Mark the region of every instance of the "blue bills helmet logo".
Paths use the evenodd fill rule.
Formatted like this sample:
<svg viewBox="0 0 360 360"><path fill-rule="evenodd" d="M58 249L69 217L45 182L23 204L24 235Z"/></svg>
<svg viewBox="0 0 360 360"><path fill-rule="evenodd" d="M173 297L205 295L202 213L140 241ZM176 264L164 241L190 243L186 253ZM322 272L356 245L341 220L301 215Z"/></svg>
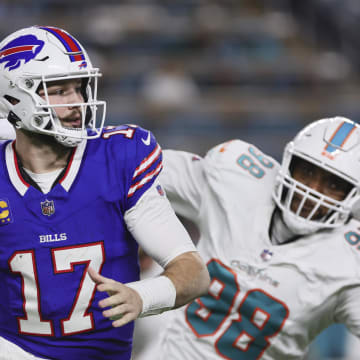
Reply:
<svg viewBox="0 0 360 360"><path fill-rule="evenodd" d="M41 204L42 214L46 216L50 216L54 214L55 212L54 202L55 201L51 200L50 201L46 199L43 203L42 201Z"/></svg>
<svg viewBox="0 0 360 360"><path fill-rule="evenodd" d="M3 225L13 222L13 220L11 212L9 205L9 201L6 199L0 199L0 226Z"/></svg>
<svg viewBox="0 0 360 360"><path fill-rule="evenodd" d="M25 35L17 38L13 40L3 47L0 51L0 64L5 63L5 68L9 68L9 71L19 68L22 63L22 59L26 63L35 58L42 49L44 45L44 41L37 39L37 37L33 35Z"/></svg>

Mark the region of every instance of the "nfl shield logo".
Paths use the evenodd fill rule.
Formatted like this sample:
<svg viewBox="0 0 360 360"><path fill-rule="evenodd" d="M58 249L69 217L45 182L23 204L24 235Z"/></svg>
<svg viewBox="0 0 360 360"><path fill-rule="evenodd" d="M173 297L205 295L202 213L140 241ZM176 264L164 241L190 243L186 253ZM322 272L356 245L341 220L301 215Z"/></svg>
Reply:
<svg viewBox="0 0 360 360"><path fill-rule="evenodd" d="M46 216L50 216L55 213L55 209L53 200L50 201L46 199L43 203L42 201L41 204L42 214Z"/></svg>
<svg viewBox="0 0 360 360"><path fill-rule="evenodd" d="M156 188L158 192L160 195L160 196L164 196L165 194L165 193L162 187L160 186L162 185L157 185Z"/></svg>
<svg viewBox="0 0 360 360"><path fill-rule="evenodd" d="M264 260L262 261L268 261L272 258L273 254L274 253L267 249L264 249L260 256L262 256L260 257Z"/></svg>

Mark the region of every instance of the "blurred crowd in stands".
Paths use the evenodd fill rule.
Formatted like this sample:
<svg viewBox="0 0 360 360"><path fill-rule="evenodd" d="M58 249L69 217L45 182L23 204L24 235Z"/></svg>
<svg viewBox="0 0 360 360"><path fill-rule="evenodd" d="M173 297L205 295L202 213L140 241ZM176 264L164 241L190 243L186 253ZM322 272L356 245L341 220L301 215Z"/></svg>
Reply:
<svg viewBox="0 0 360 360"><path fill-rule="evenodd" d="M305 124L320 117L337 114L347 116L356 120L359 114L357 103L359 82L358 78L360 58L357 31L360 13L360 2L356 0L132 0L125 1L105 0L40 0L33 2L22 0L2 0L0 4L0 34L4 36L21 27L32 24L55 25L66 29L77 36L90 52L94 63L101 68L104 75L100 92L109 103L108 124L127 123L134 122L152 129L164 147L184 148L202 153L215 143L236 136L263 144L263 149L278 158L288 131L294 132Z"/></svg>
<svg viewBox="0 0 360 360"><path fill-rule="evenodd" d="M108 101L107 124L136 123L152 130L162 146L193 151L203 155L206 150L217 143L236 137L262 145L262 150L273 155L277 160L281 160L281 151L288 137L310 121L327 116L342 115L357 121L360 117L359 96L360 51L358 31L360 27L360 0L100 0L36 0L1 0L0 5L0 34L2 38L19 28L35 24L59 26L74 34L88 50L94 64L100 68L103 74L99 91L100 97ZM342 359L345 333L342 328L335 328L334 340L329 340L331 335L325 335L313 352L316 360L326 356Z"/></svg>

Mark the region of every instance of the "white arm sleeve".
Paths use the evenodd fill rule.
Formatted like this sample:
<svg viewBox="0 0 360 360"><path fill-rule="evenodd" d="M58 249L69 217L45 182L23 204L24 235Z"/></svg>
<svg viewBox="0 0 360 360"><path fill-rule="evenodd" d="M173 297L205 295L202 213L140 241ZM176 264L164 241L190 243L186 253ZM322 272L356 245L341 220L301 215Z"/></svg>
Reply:
<svg viewBox="0 0 360 360"><path fill-rule="evenodd" d="M338 304L335 310L334 318L336 322L345 324L348 329L355 335L360 339L360 313L359 308L360 290L360 286L344 289L339 295Z"/></svg>
<svg viewBox="0 0 360 360"><path fill-rule="evenodd" d="M172 206L178 214L192 220L198 219L201 204L202 192L205 186L204 165L204 160L197 155L190 153L180 151L168 150L163 150L163 161L164 167L162 172L159 177L159 180L164 187Z"/></svg>
<svg viewBox="0 0 360 360"><path fill-rule="evenodd" d="M10 140L15 139L16 135L14 127L13 127L7 119L0 119L0 140Z"/></svg>
<svg viewBox="0 0 360 360"><path fill-rule="evenodd" d="M152 186L139 200L134 207L126 211L124 219L128 229L136 240L146 253L150 256L160 265L164 267L172 260L176 257L186 252L197 251L189 235L181 223L176 216L165 194L158 191L157 187L161 185L156 181Z"/></svg>

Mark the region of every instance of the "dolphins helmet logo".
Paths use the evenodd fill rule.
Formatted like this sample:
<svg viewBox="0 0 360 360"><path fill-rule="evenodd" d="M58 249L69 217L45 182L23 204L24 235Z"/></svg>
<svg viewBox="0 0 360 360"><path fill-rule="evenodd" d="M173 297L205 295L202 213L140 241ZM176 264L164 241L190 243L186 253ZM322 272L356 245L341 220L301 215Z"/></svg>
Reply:
<svg viewBox="0 0 360 360"><path fill-rule="evenodd" d="M9 68L9 71L14 70L18 68L22 65L22 59L26 63L35 58L42 49L44 45L44 41L37 39L37 37L33 35L25 35L17 38L11 41L6 45L0 49L0 64L5 63L5 68Z"/></svg>

